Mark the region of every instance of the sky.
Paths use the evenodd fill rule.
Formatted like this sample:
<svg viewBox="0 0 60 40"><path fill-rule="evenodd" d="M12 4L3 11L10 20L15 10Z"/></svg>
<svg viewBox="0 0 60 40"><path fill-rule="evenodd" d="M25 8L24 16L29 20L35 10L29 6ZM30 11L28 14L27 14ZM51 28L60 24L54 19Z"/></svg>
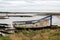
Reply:
<svg viewBox="0 0 60 40"><path fill-rule="evenodd" d="M60 12L60 1L58 0L0 0L0 12Z"/></svg>

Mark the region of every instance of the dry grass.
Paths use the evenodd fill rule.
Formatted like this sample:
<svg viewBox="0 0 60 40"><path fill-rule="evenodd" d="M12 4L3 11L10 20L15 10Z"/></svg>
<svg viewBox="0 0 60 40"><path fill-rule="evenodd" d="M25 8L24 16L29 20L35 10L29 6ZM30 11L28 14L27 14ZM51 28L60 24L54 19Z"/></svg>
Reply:
<svg viewBox="0 0 60 40"><path fill-rule="evenodd" d="M10 35L12 40L60 40L60 28L57 29L46 29L38 30L32 31L34 30L30 30L26 31L28 30L23 30L15 34L14 35L16 36ZM12 39L13 36L15 39Z"/></svg>
<svg viewBox="0 0 60 40"><path fill-rule="evenodd" d="M12 34L9 34L9 37L0 37L0 40L60 40L60 28L54 28L56 29L52 28L54 29L48 29L36 30L21 30L16 33Z"/></svg>

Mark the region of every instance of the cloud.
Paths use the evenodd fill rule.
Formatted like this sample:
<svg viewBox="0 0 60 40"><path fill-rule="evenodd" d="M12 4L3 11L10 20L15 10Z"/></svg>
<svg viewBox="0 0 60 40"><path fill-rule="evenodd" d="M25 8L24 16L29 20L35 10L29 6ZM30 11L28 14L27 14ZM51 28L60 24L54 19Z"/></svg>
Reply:
<svg viewBox="0 0 60 40"><path fill-rule="evenodd" d="M26 11L39 11L44 12L42 11L51 12L60 12L60 1L26 1L22 0L24 1L1 1L0 4L0 11L11 11L9 12L13 11L14 13L14 11L18 12L23 11L21 12Z"/></svg>

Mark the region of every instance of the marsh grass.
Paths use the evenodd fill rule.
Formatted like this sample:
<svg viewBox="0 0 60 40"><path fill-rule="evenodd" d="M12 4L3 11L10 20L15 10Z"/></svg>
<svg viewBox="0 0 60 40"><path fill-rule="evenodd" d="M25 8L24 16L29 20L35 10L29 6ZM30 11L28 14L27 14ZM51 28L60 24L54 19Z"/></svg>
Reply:
<svg viewBox="0 0 60 40"><path fill-rule="evenodd" d="M17 32L13 34L10 34L9 36L3 37L3 36L0 36L0 40L60 40L60 28L58 28L57 26L53 26L54 27L48 28L48 29L41 29L41 30L31 30L31 29L27 30L25 28L24 30L17 30ZM56 27L56 28L55 27ZM10 38L11 37L11 38ZM13 39L14 38L14 39Z"/></svg>
<svg viewBox="0 0 60 40"><path fill-rule="evenodd" d="M3 40L10 40L9 36L0 36L0 39Z"/></svg>

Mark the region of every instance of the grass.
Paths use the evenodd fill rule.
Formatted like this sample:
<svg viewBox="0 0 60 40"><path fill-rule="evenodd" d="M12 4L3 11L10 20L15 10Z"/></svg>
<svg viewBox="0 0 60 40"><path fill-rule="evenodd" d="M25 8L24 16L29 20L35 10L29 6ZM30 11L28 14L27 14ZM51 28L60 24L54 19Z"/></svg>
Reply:
<svg viewBox="0 0 60 40"><path fill-rule="evenodd" d="M5 37L1 36L0 35L0 40L60 40L60 28L59 28L56 26L52 26L50 30L50 28L46 29L37 30L33 30L29 29L30 30L20 30L16 32L18 33L10 34L10 35Z"/></svg>
<svg viewBox="0 0 60 40"><path fill-rule="evenodd" d="M10 40L9 36L0 36L0 40Z"/></svg>

